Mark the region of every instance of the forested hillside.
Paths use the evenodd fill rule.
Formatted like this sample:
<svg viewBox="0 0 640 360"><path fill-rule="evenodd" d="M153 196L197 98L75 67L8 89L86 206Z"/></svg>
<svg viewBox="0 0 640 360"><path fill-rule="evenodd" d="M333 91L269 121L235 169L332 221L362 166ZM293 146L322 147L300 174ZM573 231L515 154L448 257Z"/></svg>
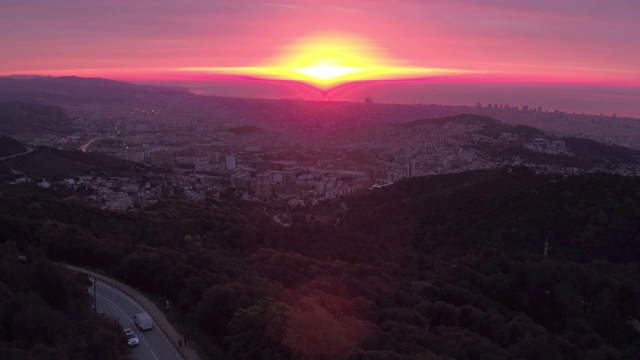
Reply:
<svg viewBox="0 0 640 360"><path fill-rule="evenodd" d="M95 313L91 307L92 301L87 290L89 279L85 276L77 276L71 271L40 256L36 248L29 248L30 262L20 261L14 242L5 240L2 247L3 255L0 261L0 358L6 360L55 359L128 359L128 351L125 343L121 337L121 328L111 321Z"/></svg>
<svg viewBox="0 0 640 360"><path fill-rule="evenodd" d="M6 157L26 152L28 148L23 144L8 136L4 135L0 135L0 158Z"/></svg>
<svg viewBox="0 0 640 360"><path fill-rule="evenodd" d="M632 358L640 352L640 340L632 325L639 316L640 273L639 268L640 179L600 174L563 179L537 175L525 168L506 168L411 179L341 200L348 210L335 224L298 224L285 229L263 216L260 208L229 196L222 203L208 199L200 203L165 202L136 213L112 213L93 208L82 208L32 193L25 197L0 195L0 241L15 240L17 250L28 255L36 249L54 260L101 269L144 291L168 298L177 308L211 343L211 358L224 352L231 359L274 358L331 359L621 359ZM323 203L324 208L340 204Z"/></svg>
<svg viewBox="0 0 640 360"><path fill-rule="evenodd" d="M65 110L60 107L14 101L4 103L0 103L0 134L5 134L10 135L27 133L34 134L67 134L72 132L71 126L72 122Z"/></svg>

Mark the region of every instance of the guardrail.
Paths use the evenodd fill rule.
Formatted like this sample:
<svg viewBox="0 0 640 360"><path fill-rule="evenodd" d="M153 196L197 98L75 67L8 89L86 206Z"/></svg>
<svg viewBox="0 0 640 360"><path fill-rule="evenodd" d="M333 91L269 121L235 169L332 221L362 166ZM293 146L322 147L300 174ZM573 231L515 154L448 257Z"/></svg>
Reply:
<svg viewBox="0 0 640 360"><path fill-rule="evenodd" d="M163 332L174 348L184 359L189 360L189 356L186 354L181 346L178 346L178 343L172 338L154 313L154 311L146 305L135 295L124 289L117 284L112 282L108 278L104 279L101 275L85 271L85 270L69 265L64 265L77 273L81 273L94 278L95 281L100 281L114 288L128 296L138 303L152 318L156 326Z"/></svg>

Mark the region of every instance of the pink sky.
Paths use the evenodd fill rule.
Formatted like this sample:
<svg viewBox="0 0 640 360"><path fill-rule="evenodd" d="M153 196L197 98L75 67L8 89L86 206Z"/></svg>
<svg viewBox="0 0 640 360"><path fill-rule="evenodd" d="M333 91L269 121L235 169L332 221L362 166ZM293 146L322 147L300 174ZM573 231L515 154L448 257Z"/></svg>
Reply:
<svg viewBox="0 0 640 360"><path fill-rule="evenodd" d="M123 80L167 80L169 73L176 79L183 75L175 69L190 67L228 67L257 66L278 55L282 48L299 37L322 32L342 32L369 39L383 49L388 59L402 62L411 66L466 70L481 73L473 82L505 82L586 83L592 86L627 88L635 95L640 87L640 3L636 0L432 0L327 0L323 1L189 0L182 1L152 0L131 1L125 0L58 0L54 1L2 0L0 4L0 75L25 74L98 76ZM635 110L629 103L629 115L640 116L640 109Z"/></svg>

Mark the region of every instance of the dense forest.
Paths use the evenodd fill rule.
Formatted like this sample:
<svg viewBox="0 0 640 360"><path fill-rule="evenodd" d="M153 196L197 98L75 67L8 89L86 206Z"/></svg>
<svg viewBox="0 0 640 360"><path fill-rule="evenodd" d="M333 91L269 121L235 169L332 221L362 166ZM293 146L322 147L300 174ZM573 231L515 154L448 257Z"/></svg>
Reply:
<svg viewBox="0 0 640 360"><path fill-rule="evenodd" d="M337 223L300 223L284 228L264 216L259 205L243 202L227 193L220 202L210 198L198 203L170 200L134 213L115 213L63 202L28 184L30 192L4 188L0 194L0 240L28 258L26 264L18 264L9 253L3 255L2 316L3 346L36 353L39 346L52 346L54 339L21 341L13 316L17 316L15 297L29 297L25 302L63 315L72 295L80 292L81 284L60 269L50 273L70 290L53 294L29 280L32 273L55 267L43 258L99 269L148 293L169 299L191 326L207 337L211 358L256 359L633 359L640 351L638 328L640 283L638 260L640 256L640 179L602 174L560 178L535 174L527 168L507 168L409 179L390 186L319 205L347 208ZM16 270L21 266L34 268L29 271Z"/></svg>
<svg viewBox="0 0 640 360"><path fill-rule="evenodd" d="M111 321L94 312L91 305L92 301L87 289L90 280L85 276L77 275L64 267L48 260L41 254L29 250L30 262L18 254L14 241L4 241L2 250L4 254L0 260L0 358L6 360L69 359L128 359L129 352L121 337L121 328Z"/></svg>
<svg viewBox="0 0 640 360"><path fill-rule="evenodd" d="M21 143L10 137L5 135L0 135L0 158L22 153L27 151L27 147Z"/></svg>

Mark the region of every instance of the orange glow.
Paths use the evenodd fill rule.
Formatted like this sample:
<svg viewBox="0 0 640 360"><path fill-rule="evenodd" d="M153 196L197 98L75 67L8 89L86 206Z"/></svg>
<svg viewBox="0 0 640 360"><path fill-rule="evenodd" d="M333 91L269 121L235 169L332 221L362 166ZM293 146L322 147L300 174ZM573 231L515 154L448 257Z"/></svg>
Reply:
<svg viewBox="0 0 640 360"><path fill-rule="evenodd" d="M374 44L366 39L343 33L330 33L301 38L290 45L283 48L281 54L269 60L260 66L250 67L196 67L179 69L183 71L230 75L251 76L265 79L298 81L325 90L350 82L372 80L408 79L431 76L461 74L470 72L461 70L417 67L407 66L403 61L392 59Z"/></svg>

